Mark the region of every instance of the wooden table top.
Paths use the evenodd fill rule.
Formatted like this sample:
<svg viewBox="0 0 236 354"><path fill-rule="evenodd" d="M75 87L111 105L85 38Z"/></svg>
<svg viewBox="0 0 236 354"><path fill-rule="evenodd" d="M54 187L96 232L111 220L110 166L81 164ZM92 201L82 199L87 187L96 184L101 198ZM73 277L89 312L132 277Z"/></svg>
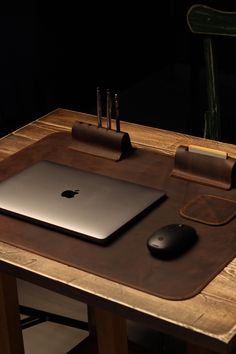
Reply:
<svg viewBox="0 0 236 354"><path fill-rule="evenodd" d="M228 351L236 336L236 259L229 264L200 294L190 299L182 301L172 301L159 298L80 270L62 264L54 261L0 242L0 268L14 273L14 275L25 279L72 297L77 298L88 303L95 304L118 313L124 317L141 321L167 333L173 334L183 338L187 335L195 343L223 353ZM0 161L40 139L56 131L70 131L75 120L91 123L96 123L96 117L86 114L62 109L58 109L10 134L0 140ZM133 144L140 148L151 149L167 155L174 155L177 146L181 144L193 144L226 151L232 157L236 158L236 146L158 129L125 122L121 122L121 129L129 133Z"/></svg>

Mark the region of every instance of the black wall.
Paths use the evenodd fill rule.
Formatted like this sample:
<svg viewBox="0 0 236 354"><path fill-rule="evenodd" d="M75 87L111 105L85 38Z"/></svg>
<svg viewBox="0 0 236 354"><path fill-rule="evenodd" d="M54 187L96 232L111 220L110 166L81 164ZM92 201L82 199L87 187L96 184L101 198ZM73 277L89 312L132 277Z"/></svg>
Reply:
<svg viewBox="0 0 236 354"><path fill-rule="evenodd" d="M24 9L13 6L12 11L0 16L0 130L2 135L58 107L66 108L95 114L96 87L100 86L105 94L106 88L110 88L113 93L117 92L120 96L121 118L125 120L202 136L203 131L203 115L207 105L202 40L200 36L190 33L186 23L186 12L194 1L177 1L171 0L151 5L147 4L136 4L131 8L116 2L110 2L105 8L87 1L87 6L70 2L66 2L47 5L32 0ZM236 112L234 104L236 94L235 57L236 38L216 38L216 46L220 78L220 95L223 120L223 141L235 142L235 128L234 117ZM225 1L221 8L230 11L236 11L236 6L233 1ZM221 9L216 1L201 1L207 5Z"/></svg>

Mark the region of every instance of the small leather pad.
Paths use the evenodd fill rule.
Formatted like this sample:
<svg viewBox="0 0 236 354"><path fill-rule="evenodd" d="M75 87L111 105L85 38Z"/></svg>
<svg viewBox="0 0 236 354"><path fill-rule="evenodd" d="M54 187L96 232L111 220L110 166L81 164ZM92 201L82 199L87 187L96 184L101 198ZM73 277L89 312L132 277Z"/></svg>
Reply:
<svg viewBox="0 0 236 354"><path fill-rule="evenodd" d="M180 209L180 213L183 217L206 224L216 226L225 224L231 221L234 217L236 213L236 201L231 200L216 196L212 195L198 195L198 196L185 205Z"/></svg>

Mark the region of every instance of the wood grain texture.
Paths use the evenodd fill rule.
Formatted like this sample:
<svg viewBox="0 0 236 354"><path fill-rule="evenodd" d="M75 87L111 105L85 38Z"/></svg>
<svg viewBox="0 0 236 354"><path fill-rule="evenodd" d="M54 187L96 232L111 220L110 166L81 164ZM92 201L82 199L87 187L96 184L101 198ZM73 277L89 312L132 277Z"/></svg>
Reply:
<svg viewBox="0 0 236 354"><path fill-rule="evenodd" d="M51 289L100 307L131 319L136 319L168 334L174 335L220 353L228 353L236 336L236 260L230 263L199 295L184 301L171 301L155 297L142 292L59 263L0 242L0 250L1 268L17 274L20 277L41 284ZM96 117L87 114L58 109L0 140L0 160L25 147L43 137L55 131L69 131L76 120L96 124ZM121 129L129 133L133 144L138 147L157 151L163 154L174 155L177 147L181 144L187 145L192 144L225 151L232 157L236 157L236 146L182 134L133 124L121 121Z"/></svg>
<svg viewBox="0 0 236 354"><path fill-rule="evenodd" d="M6 354L23 354L24 352L23 340L21 328L20 323L20 316L18 303L16 281L14 277L9 276L5 274L0 274L0 352Z"/></svg>
<svg viewBox="0 0 236 354"><path fill-rule="evenodd" d="M94 313L96 326L97 330L98 352L105 354L128 354L128 343L126 327L126 323L125 319L119 316L113 314L110 312L102 310L104 309L94 307Z"/></svg>

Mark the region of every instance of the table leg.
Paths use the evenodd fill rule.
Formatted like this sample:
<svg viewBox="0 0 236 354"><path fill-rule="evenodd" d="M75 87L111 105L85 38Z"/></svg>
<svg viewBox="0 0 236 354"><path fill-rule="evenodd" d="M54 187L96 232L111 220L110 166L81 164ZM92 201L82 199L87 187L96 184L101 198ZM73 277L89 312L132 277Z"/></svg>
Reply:
<svg viewBox="0 0 236 354"><path fill-rule="evenodd" d="M16 280L15 278L4 273L0 273L0 349L1 353L8 354L24 354L24 349L22 332L20 322L20 317L18 300Z"/></svg>
<svg viewBox="0 0 236 354"><path fill-rule="evenodd" d="M187 344L187 347L186 354L213 354L213 352L207 349L191 344Z"/></svg>
<svg viewBox="0 0 236 354"><path fill-rule="evenodd" d="M126 327L126 320L114 314L96 307L88 305L89 336L83 341L70 351L68 354L125 354L133 354L138 353L134 350L128 351L128 343ZM141 354L140 350L137 352Z"/></svg>
<svg viewBox="0 0 236 354"><path fill-rule="evenodd" d="M96 307L93 308L96 327L97 340L98 346L98 354L128 354L128 344L126 323L125 319L112 313Z"/></svg>

